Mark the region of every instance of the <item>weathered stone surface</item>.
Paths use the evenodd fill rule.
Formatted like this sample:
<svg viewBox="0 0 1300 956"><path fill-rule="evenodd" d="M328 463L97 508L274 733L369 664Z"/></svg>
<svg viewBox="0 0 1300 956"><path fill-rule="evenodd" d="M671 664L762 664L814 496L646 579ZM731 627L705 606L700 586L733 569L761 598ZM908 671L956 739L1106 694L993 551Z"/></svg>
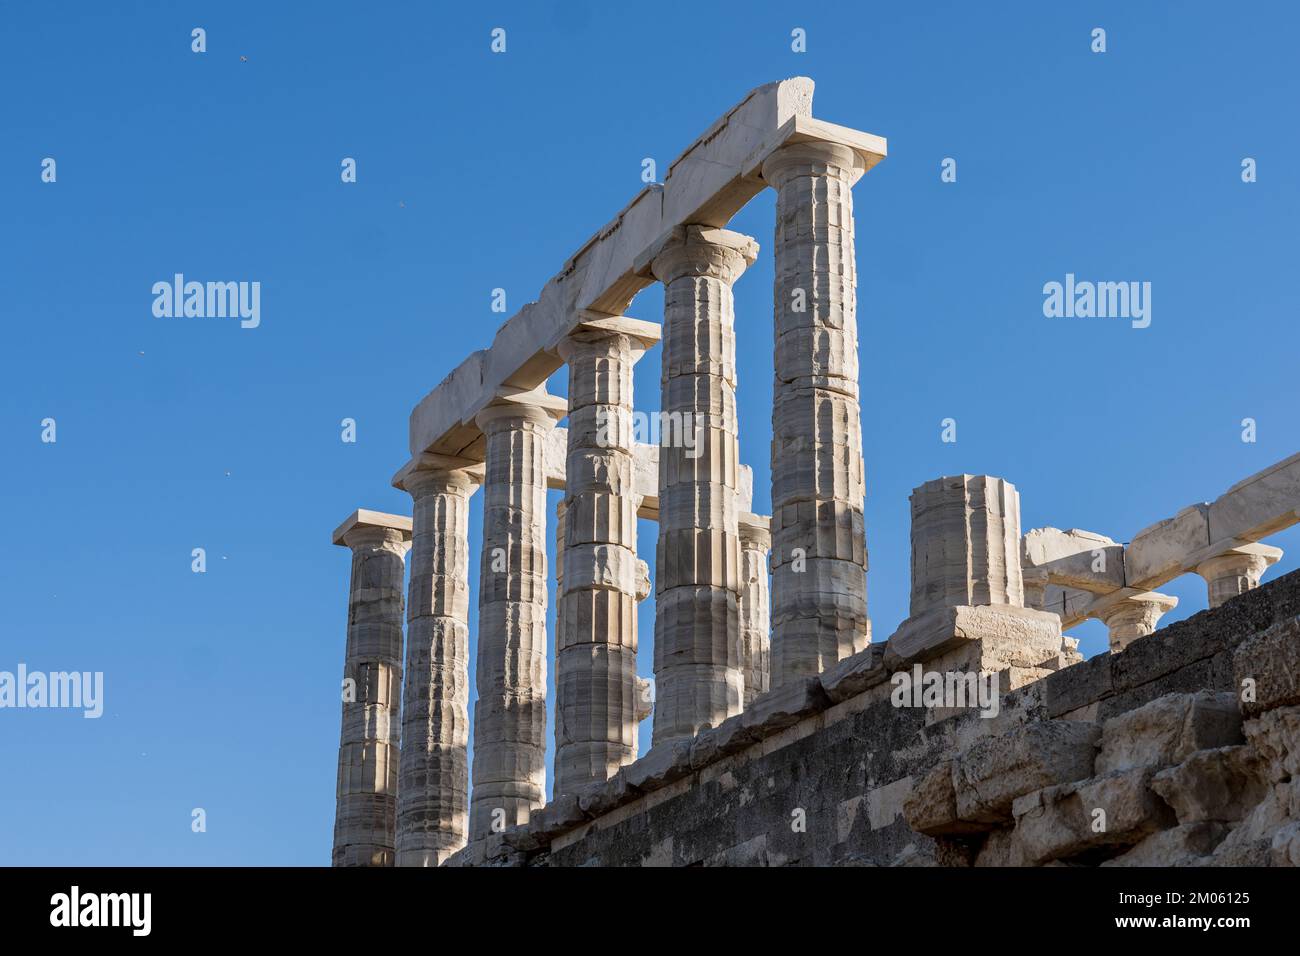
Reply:
<svg viewBox="0 0 1300 956"><path fill-rule="evenodd" d="M638 641L637 622L640 563L636 557L638 497L634 491L633 365L658 336L652 325L619 317L604 317L581 324L559 347L569 369L566 492L564 507L563 573L557 572L557 630L555 726L555 793L564 793L591 782L605 780L621 766L636 759L640 710L636 661Z"/></svg>
<svg viewBox="0 0 1300 956"><path fill-rule="evenodd" d="M995 824L1011 820L1013 801L1020 796L1053 785L1090 778L1100 730L1096 725L1081 721L1043 721L1006 734L978 741L953 761L956 815L963 820Z"/></svg>
<svg viewBox="0 0 1300 956"><path fill-rule="evenodd" d="M867 168L855 150L824 142L802 142L777 149L762 165L762 177L776 189L774 393L772 419L772 613L771 686L817 674L865 647L870 639L865 576L867 561L863 515L865 485L858 390L858 358L852 186Z"/></svg>
<svg viewBox="0 0 1300 956"><path fill-rule="evenodd" d="M1123 546L1107 536L1077 529L1064 531L1049 527L1029 530L1022 538L1021 556L1023 569L1034 569L1041 572L1046 583L1104 594L1124 586ZM1037 606L1037 602L1026 601L1026 606Z"/></svg>
<svg viewBox="0 0 1300 956"><path fill-rule="evenodd" d="M1028 865L1020 845L1015 838L1014 831L1008 828L990 830L984 842L977 851L972 865L979 868L1000 867L1019 867Z"/></svg>
<svg viewBox="0 0 1300 956"><path fill-rule="evenodd" d="M691 743L691 766L693 770L698 770L723 757L744 749L761 739L760 730L745 723L744 714L730 717L717 727L702 731Z"/></svg>
<svg viewBox="0 0 1300 956"><path fill-rule="evenodd" d="M884 664L886 643L870 643L866 649L844 659L820 676L822 687L831 702L837 703L855 696L889 679L890 673Z"/></svg>
<svg viewBox="0 0 1300 956"><path fill-rule="evenodd" d="M1046 842L1031 818L1026 828L1001 826L979 843L979 834L926 835L908 825L908 808L936 765L978 742L990 727L1022 728L1042 721L1055 699L1052 684L1066 682L1077 720L1104 706L1143 706L1161 697L1160 686L1216 679L1202 666L1272 624L1269 614L1294 616L1300 592L1300 574L1284 577L1202 616L1177 631L1198 647L1171 669L1179 642L1162 632L1140 641L1112 661L1107 654L1057 673L1006 696L999 716L992 721L966 714L927 724L923 712L894 708L882 686L800 725L800 732L745 736L742 718L732 718L703 736L711 753L692 745L685 764L693 776L649 793L631 789L618 773L606 787L616 791L593 800L586 789L577 798L584 815L597 818L588 826L558 836L545 850L529 851L533 865L685 865L730 860L777 865L888 865L914 856L950 865L967 865L953 847L966 847L977 866L1035 863L1027 848L1045 865L1093 865L1106 860L1128 865L1163 854L1167 863L1191 865L1242 863L1267 866L1289 850L1285 828L1300 817L1300 788L1290 776L1276 784L1217 847L1207 847L1228 824L1180 827L1174 812L1144 781L1161 767L1140 767L1029 793L1012 803L1012 818L1023 824L1047 792L1058 794L1049 804L1054 818L1037 826L1060 837ZM1284 720L1287 708L1252 719L1251 747L1290 731L1272 726ZM1122 692L1116 694L1110 674L1116 661L1125 659ZM791 831L791 808L805 811L807 832ZM1106 810L1106 831L1093 833L1096 809ZM1079 681L1070 672L1091 670L1099 659L1108 666ZM740 761L723 753L728 735L736 742ZM1167 645L1160 654L1143 651L1146 642Z"/></svg>
<svg viewBox="0 0 1300 956"><path fill-rule="evenodd" d="M1061 645L1060 621L1054 614L1011 606L984 607L944 606L907 619L886 643L884 663L891 672L909 667L912 663L928 661L954 649L979 643L989 671L1011 666L1034 667L1058 656Z"/></svg>
<svg viewBox="0 0 1300 956"><path fill-rule="evenodd" d="M1096 765L1098 774L1135 767L1161 768L1180 763L1195 751L1242 743L1241 720L1233 695L1207 692L1188 694L1168 694L1138 708L1106 721L1102 728L1101 748Z"/></svg>
<svg viewBox="0 0 1300 956"><path fill-rule="evenodd" d="M398 731L401 676L404 558L410 545L410 518L358 509L336 532L334 542L350 548L352 555L336 797L336 812L332 858L334 866L393 866L396 856L398 767Z"/></svg>
<svg viewBox="0 0 1300 956"><path fill-rule="evenodd" d="M1270 862L1272 866L1279 866L1295 867L1300 866L1300 821L1289 823L1279 829L1274 833L1270 846Z"/></svg>
<svg viewBox="0 0 1300 956"><path fill-rule="evenodd" d="M770 518L745 512L737 517L742 557L741 563L739 603L742 671L744 680L742 706L746 707L758 696L770 689L770 616L769 583Z"/></svg>
<svg viewBox="0 0 1300 956"><path fill-rule="evenodd" d="M578 796L573 793L565 793L558 796L543 807L531 811L527 828L537 838L547 842L554 835L572 828L584 822L588 817L581 808Z"/></svg>
<svg viewBox="0 0 1300 956"><path fill-rule="evenodd" d="M1132 642L1156 632L1160 618L1179 604L1176 597L1151 591L1129 594L1125 591L1120 593L1114 600L1103 600L1091 615L1098 618L1108 627L1108 640L1111 653L1123 652Z"/></svg>
<svg viewBox="0 0 1300 956"><path fill-rule="evenodd" d="M469 501L478 486L462 461L428 458L400 471L392 483L409 494L413 502L413 531L407 609L406 662L402 701L402 728L398 796L397 866L436 867L466 843L468 828L469 774L469 660L469 562L468 535Z"/></svg>
<svg viewBox="0 0 1300 956"><path fill-rule="evenodd" d="M1268 866L1272 861L1272 842L1278 832L1300 818L1300 782L1292 780L1282 783L1274 783L1268 789L1264 797L1238 825L1233 829L1212 854L1210 866Z"/></svg>
<svg viewBox="0 0 1300 956"><path fill-rule="evenodd" d="M1244 642L1237 649L1232 663L1236 688L1241 692L1249 685L1253 691L1253 701L1243 692L1240 709L1248 716L1255 716L1271 708L1300 704L1300 616L1275 623L1262 633Z"/></svg>
<svg viewBox="0 0 1300 956"><path fill-rule="evenodd" d="M1281 549L1256 543L1232 548L1197 565L1195 571L1206 580L1209 594L1209 607L1214 608L1259 586L1260 579L1267 568L1280 560L1283 553Z"/></svg>
<svg viewBox="0 0 1300 956"><path fill-rule="evenodd" d="M545 437L567 404L541 393L508 396L477 416L487 438L482 543L479 582L478 654L475 675L477 691L469 832L477 839L511 825L527 823L531 810L544 804L547 644L546 484L543 453ZM565 521L576 522L575 513L569 511Z"/></svg>
<svg viewBox="0 0 1300 956"><path fill-rule="evenodd" d="M989 829L989 825L963 820L959 815L953 778L953 761L944 759L918 780L904 803L904 814L909 826L915 831L933 836L974 833Z"/></svg>
<svg viewBox="0 0 1300 956"><path fill-rule="evenodd" d="M545 287L498 331L489 349L473 353L416 406L410 420L411 453L463 448L474 439L473 417L506 383L527 387L538 385L560 366L552 347L576 324L578 310L589 309L612 314L620 313L640 289L649 284L643 261L646 254L672 227L698 221L722 225L764 187L760 167L765 157L796 139L843 143L858 154L861 168L869 168L884 158L887 148L883 139L812 118L813 82L805 77L796 77L754 89L716 121L669 166L663 184L648 185L564 261L563 268Z"/></svg>
<svg viewBox="0 0 1300 956"><path fill-rule="evenodd" d="M1300 777L1300 707L1282 707L1267 711L1256 718L1245 721L1243 729L1246 739L1261 761L1266 778L1274 782L1281 782L1293 777Z"/></svg>
<svg viewBox="0 0 1300 956"><path fill-rule="evenodd" d="M1200 822L1184 824L1151 834L1139 842L1130 850L1110 860L1104 861L1100 865L1106 867L1140 867L1205 865L1206 859L1228 832L1228 825L1218 822Z"/></svg>
<svg viewBox="0 0 1300 956"><path fill-rule="evenodd" d="M1173 812L1148 787L1153 771L1148 768L1134 768L1114 772L1083 781L1051 787L1018 798L1013 807L1016 824L1014 837L1025 860L1036 865L1055 859L1070 859L1088 851L1134 845L1149 834L1174 824Z"/></svg>
<svg viewBox="0 0 1300 956"><path fill-rule="evenodd" d="M940 607L998 605L1024 606L1021 565L1019 496L1014 486L1002 479L984 475L958 475L935 479L914 489L911 496L912 536L911 614L915 616Z"/></svg>
<svg viewBox="0 0 1300 956"><path fill-rule="evenodd" d="M1174 809L1180 824L1239 821L1262 800L1266 789L1253 749L1246 746L1229 746L1194 752L1182 764L1159 771L1152 779L1151 788Z"/></svg>
<svg viewBox="0 0 1300 956"><path fill-rule="evenodd" d="M738 431L736 422L734 308L731 286L758 254L754 240L732 232L693 225L674 230L655 254L650 267L664 286L664 336L662 350L662 418L671 433L661 438L659 494L660 513L656 576L654 744L693 737L703 726L712 726L741 711L744 680L739 606L741 551L738 524Z"/></svg>
<svg viewBox="0 0 1300 956"><path fill-rule="evenodd" d="M831 704L816 676L789 680L755 699L742 716L743 726L757 734L767 736L794 724L803 718L826 709Z"/></svg>
<svg viewBox="0 0 1300 956"><path fill-rule="evenodd" d="M690 760L691 740L675 739L654 745L648 753L622 769L619 774L631 789L643 792L655 790L684 776L691 771Z"/></svg>

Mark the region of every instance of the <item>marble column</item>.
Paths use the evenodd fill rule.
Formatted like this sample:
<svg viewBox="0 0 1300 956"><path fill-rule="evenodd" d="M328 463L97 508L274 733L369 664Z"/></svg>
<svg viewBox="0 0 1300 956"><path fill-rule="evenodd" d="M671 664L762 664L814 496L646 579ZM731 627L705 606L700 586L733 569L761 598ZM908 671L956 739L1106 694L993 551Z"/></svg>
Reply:
<svg viewBox="0 0 1300 956"><path fill-rule="evenodd" d="M528 820L530 811L545 804L545 759L547 640L546 478L545 453L547 434L566 410L563 400L534 393L499 399L475 417L486 438L482 550L480 565L475 721L470 808L470 837L475 840Z"/></svg>
<svg viewBox="0 0 1300 956"><path fill-rule="evenodd" d="M865 170L861 158L848 147L822 142L804 142L778 148L763 164L763 178L777 190L775 244L775 364L772 457L772 687L799 676L814 675L866 647L870 639L865 576L867 561L863 516L865 485L859 405L854 230L851 187Z"/></svg>
<svg viewBox="0 0 1300 956"><path fill-rule="evenodd" d="M1196 573L1206 580L1209 594L1209 608L1216 608L1232 598L1258 587L1262 575L1268 567L1278 562L1283 554L1282 549L1258 543L1253 543L1230 549L1222 554L1201 563L1195 569Z"/></svg>
<svg viewBox="0 0 1300 956"><path fill-rule="evenodd" d="M769 580L770 518L745 512L739 518L738 524L741 547L741 586L739 607L743 674L744 678L742 706L747 708L755 697L769 690L770 637Z"/></svg>
<svg viewBox="0 0 1300 956"><path fill-rule="evenodd" d="M1002 605L1025 607L1023 577L1019 556L1020 534L1019 495L1013 484L996 477L984 475L956 475L936 479L915 488L911 496L912 528L911 614L938 607Z"/></svg>
<svg viewBox="0 0 1300 956"><path fill-rule="evenodd" d="M589 783L602 782L637 755L637 506L640 498L634 492L633 367L648 345L658 340L657 325L611 316L582 323L558 346L569 372L566 474L564 564L557 588L559 606L556 663L555 794L568 793Z"/></svg>
<svg viewBox="0 0 1300 956"><path fill-rule="evenodd" d="M676 229L651 262L652 273L663 284L665 305L661 385L662 391L659 466L659 533L657 550L656 595L654 744L687 737L740 712L743 692L738 611L740 550L737 516L738 461L733 284L757 255L757 243L747 237L721 229L687 226Z"/></svg>
<svg viewBox="0 0 1300 956"><path fill-rule="evenodd" d="M404 558L412 540L410 518L358 509L334 534L333 543L350 548L352 556L336 794L336 814L332 860L334 866L393 866L395 857L399 706L402 677L402 629Z"/></svg>
<svg viewBox="0 0 1300 956"><path fill-rule="evenodd" d="M398 473L393 482L413 499L413 537L407 613L407 653L402 705L402 730L398 801L397 866L435 867L467 843L469 774L468 665L469 556L467 543L470 499L477 486L468 461L425 454Z"/></svg>
<svg viewBox="0 0 1300 956"><path fill-rule="evenodd" d="M1109 646L1111 654L1121 652L1135 640L1154 633L1161 617L1176 606L1179 600L1175 597L1155 592L1143 592L1121 598L1109 606L1097 612L1095 616L1107 626L1109 633Z"/></svg>

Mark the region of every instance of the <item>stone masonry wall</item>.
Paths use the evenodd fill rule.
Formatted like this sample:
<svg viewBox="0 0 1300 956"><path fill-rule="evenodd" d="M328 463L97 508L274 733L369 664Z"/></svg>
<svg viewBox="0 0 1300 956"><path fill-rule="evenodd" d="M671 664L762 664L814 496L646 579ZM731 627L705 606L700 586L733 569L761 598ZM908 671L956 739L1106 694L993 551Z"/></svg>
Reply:
<svg viewBox="0 0 1300 956"><path fill-rule="evenodd" d="M762 695L745 712L690 740L655 749L605 783L553 801L522 826L473 842L447 865L1149 865L1300 864L1300 571L1134 642L1121 654L1106 654L1060 669L1003 696L997 717L894 707L882 644L876 644L817 678L807 678Z"/></svg>

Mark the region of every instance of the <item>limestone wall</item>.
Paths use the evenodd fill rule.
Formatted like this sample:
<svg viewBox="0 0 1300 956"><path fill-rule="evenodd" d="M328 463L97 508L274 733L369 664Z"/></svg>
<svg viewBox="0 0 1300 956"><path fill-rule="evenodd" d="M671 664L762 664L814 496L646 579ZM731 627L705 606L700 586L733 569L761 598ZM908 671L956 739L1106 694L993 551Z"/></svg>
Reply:
<svg viewBox="0 0 1300 956"><path fill-rule="evenodd" d="M470 844L447 865L1126 865L1300 864L1300 571L1132 643L1122 654L1106 654L1058 670L1003 696L996 718L895 707L881 643L818 677L794 682L760 696L744 713L691 740L656 749L603 784L534 811L530 823ZM1241 687L1253 687L1253 700L1241 700Z"/></svg>

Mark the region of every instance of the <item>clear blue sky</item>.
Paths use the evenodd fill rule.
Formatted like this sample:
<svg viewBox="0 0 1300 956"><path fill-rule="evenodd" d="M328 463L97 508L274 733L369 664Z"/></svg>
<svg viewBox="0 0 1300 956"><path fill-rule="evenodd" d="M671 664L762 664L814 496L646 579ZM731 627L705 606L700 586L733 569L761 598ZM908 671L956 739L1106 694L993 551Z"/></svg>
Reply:
<svg viewBox="0 0 1300 956"><path fill-rule="evenodd" d="M0 864L324 864L329 862L349 557L328 534L356 506L410 513L389 477L406 460L409 409L471 350L487 346L501 318L489 310L491 289L506 288L512 313L638 190L643 157L666 164L753 86L796 74L816 79L816 116L888 137L891 156L855 188L871 615L881 640L907 615L909 490L941 473L995 473L1021 489L1023 525L1091 528L1120 539L1300 449L1296 258L1300 195L1296 10L1279 4L858 4L701 3L309 4L145 2L5 5L0 41L0 244L4 342L0 355L7 544L0 565L0 667L105 671L106 715L96 722L64 711L0 711ZM756 508L766 510L770 429L773 195L758 196L732 223L765 249L736 287L742 458L755 469ZM154 318L150 287L179 271L194 279L261 281L261 327L246 331L230 320ZM1043 317L1042 285L1065 277L1152 282L1152 324ZM658 350L637 367L638 407L658 409ZM1201 580L1186 577L1165 589L1182 599L1173 620L1206 606ZM629 314L659 319L663 296L649 288ZM652 614L642 615L641 673L651 674ZM1269 576L1297 567L1300 535L1280 535L1289 555ZM1104 647L1099 625L1081 628L1089 655ZM489 53L489 30L507 29L507 54ZM341 158L356 158L359 182L340 183ZM358 443L340 442L342 418L358 420ZM208 573L191 573L192 548L207 548ZM653 557L655 527L642 523L641 555ZM958 182L939 182L944 157L958 160ZM943 418L957 418L958 442L940 443ZM1258 160L1258 183L1241 182L1242 158ZM57 444L39 441L43 418L57 419ZM193 27L207 29L207 53L190 52ZM1095 26L1107 29L1107 53L1089 52ZM1258 420L1258 442L1241 442L1242 418ZM57 159L57 183L40 182L43 158ZM193 807L207 810L208 832L191 833ZM807 53L790 51L793 28L807 30Z"/></svg>

